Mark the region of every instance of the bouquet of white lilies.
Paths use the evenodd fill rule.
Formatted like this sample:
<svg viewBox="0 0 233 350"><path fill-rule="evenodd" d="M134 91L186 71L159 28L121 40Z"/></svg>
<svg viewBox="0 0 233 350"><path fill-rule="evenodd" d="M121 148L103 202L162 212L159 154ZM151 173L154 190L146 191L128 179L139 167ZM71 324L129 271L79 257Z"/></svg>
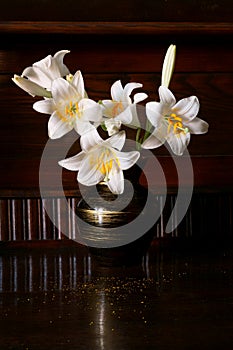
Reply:
<svg viewBox="0 0 233 350"><path fill-rule="evenodd" d="M51 139L57 139L74 129L80 136L81 152L74 156L60 161L60 166L73 171L78 171L77 179L79 183L89 186L104 182L114 194L121 194L124 190L124 180L123 171L133 166L139 158L141 148L150 149L156 148L167 142L174 154L182 155L190 140L190 134L199 134L206 133L209 125L204 121L197 117L199 110L199 102L196 96L185 98L177 102L173 94L168 88L174 67L176 47L172 45L168 48L163 64L161 85L159 89L160 102L148 102L145 106L147 125L142 137L140 137L141 127L136 106L148 97L144 92L134 94L133 99L130 97L134 89L143 87L140 83L130 82L123 87L120 80L116 81L111 87L111 99L102 100L97 102L89 98L85 89L83 77L79 69L73 76L63 61L64 57L69 51L63 50L56 53L53 57L50 55L28 67L24 70L21 76L15 75L13 81L21 88L31 95L43 97L43 99L34 103L33 108L38 112L51 115L48 122L48 134ZM121 129L123 125L136 130L136 151L122 152L126 137L126 131ZM100 126L107 132L107 136L104 140L97 131Z"/></svg>

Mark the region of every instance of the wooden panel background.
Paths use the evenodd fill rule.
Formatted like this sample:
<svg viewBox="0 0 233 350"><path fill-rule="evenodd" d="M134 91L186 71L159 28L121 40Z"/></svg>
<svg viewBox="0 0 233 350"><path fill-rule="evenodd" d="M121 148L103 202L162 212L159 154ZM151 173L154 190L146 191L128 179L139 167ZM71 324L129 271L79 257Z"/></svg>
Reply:
<svg viewBox="0 0 233 350"><path fill-rule="evenodd" d="M232 140L233 130L232 118L233 102L233 40L232 6L230 1L141 1L127 2L119 1L110 5L105 1L97 1L83 5L84 2L40 1L19 1L15 0L3 5L0 16L0 105L1 109L0 148L0 162L1 231L0 240L62 239L62 234L49 224L43 215L39 189L39 164L44 147L48 139L47 132L48 116L33 111L32 106L33 99L14 85L11 79L14 73L20 74L24 68L43 57L62 49L68 49L72 52L65 57L65 62L73 74L78 68L82 71L89 96L95 100L108 98L111 85L116 79L121 79L124 84L130 81L143 82L143 91L147 92L152 100L158 98L157 89L160 83L161 66L167 47L172 43L177 44L177 56L175 70L171 85L177 99L194 94L198 96L201 104L200 116L211 125L207 135L193 135L189 148L193 163L195 184L194 191L198 194L191 203L192 217L185 232L189 236L194 226L198 236L204 229L197 228L196 220L203 221L206 216L205 230L211 232L220 226L211 223L211 210L217 214L216 222L220 222L227 237L232 232L233 144ZM177 176L171 156L165 147L160 147L155 153L163 167L167 181L168 191L173 201L177 185ZM57 172L59 153L70 142L71 133L60 140L54 140L53 145L56 155L48 161L50 178ZM80 195L74 173L63 170L63 181L65 192L72 202ZM54 207L60 195L51 184ZM78 151L79 147L76 143L70 150L70 155ZM201 202L204 214L197 215ZM128 137L133 138L133 132L129 130ZM154 186L158 185L155 177Z"/></svg>
<svg viewBox="0 0 233 350"><path fill-rule="evenodd" d="M178 0L174 1L162 0L155 1L151 0L129 0L127 1L119 0L110 4L108 0L98 0L94 1L76 0L78 1L68 0L65 2L62 0L13 0L10 2L4 2L1 7L1 20L21 20L26 21L30 20L37 21L45 20L52 21L121 21L160 21L179 22L184 21L197 22L202 21L207 22L232 21L232 16L233 12L231 0Z"/></svg>

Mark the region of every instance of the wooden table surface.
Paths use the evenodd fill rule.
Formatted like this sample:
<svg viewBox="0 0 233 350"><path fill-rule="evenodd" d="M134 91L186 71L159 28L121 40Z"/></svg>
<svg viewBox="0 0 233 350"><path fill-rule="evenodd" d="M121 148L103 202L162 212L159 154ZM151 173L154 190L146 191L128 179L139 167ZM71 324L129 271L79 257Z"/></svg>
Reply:
<svg viewBox="0 0 233 350"><path fill-rule="evenodd" d="M233 250L213 252L182 252L167 250L159 251L152 247L141 265L125 267L107 267L94 260L85 249L69 249L16 250L1 251L0 259L0 349L56 350L61 349L84 350L177 349L231 349L233 342Z"/></svg>

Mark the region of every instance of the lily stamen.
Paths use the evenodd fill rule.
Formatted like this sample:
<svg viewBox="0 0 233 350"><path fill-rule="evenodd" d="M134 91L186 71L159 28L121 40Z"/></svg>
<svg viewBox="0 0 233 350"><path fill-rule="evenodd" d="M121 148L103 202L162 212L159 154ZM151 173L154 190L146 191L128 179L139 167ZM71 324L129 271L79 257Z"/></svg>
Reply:
<svg viewBox="0 0 233 350"><path fill-rule="evenodd" d="M109 149L104 149L98 158L96 167L104 176L104 182L110 181L109 180L109 175L112 170L114 160L116 162L119 167L120 165L120 163L118 158L117 157L114 153L109 151ZM92 160L93 162L93 159Z"/></svg>
<svg viewBox="0 0 233 350"><path fill-rule="evenodd" d="M172 127L173 127L174 133L177 134L181 133L182 132L186 133L188 132L188 128L183 126L182 119L182 118L178 116L174 113L173 113L169 116L168 114L165 118L165 119L167 122L168 123L167 132L170 133Z"/></svg>
<svg viewBox="0 0 233 350"><path fill-rule="evenodd" d="M68 105L65 106L65 114L67 117L67 119L72 118L73 118L78 115L79 117L79 107L77 102L75 103L74 104L71 100Z"/></svg>

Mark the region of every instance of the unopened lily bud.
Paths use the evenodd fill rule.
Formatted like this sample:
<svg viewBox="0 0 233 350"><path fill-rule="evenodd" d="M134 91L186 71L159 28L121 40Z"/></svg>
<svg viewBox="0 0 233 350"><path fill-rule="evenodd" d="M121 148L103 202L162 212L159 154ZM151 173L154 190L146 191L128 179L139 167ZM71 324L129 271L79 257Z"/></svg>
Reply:
<svg viewBox="0 0 233 350"><path fill-rule="evenodd" d="M167 87L168 89L170 82L171 78L173 73L175 61L176 51L176 46L174 45L170 45L165 56L163 64L162 73L161 85Z"/></svg>
<svg viewBox="0 0 233 350"><path fill-rule="evenodd" d="M15 84L32 96L34 97L37 96L45 97L50 98L52 97L51 92L47 90L39 85L27 79L22 77L23 76L14 75L14 78L12 78Z"/></svg>

